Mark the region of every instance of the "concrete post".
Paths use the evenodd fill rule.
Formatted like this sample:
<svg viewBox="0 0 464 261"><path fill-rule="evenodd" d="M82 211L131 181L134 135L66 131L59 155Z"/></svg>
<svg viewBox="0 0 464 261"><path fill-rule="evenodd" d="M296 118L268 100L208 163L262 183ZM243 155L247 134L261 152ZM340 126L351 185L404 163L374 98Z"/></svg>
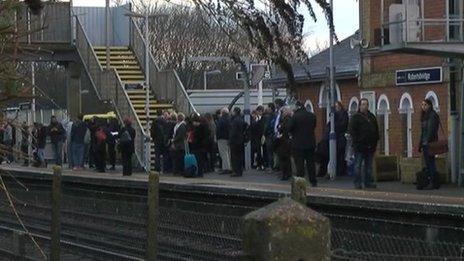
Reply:
<svg viewBox="0 0 464 261"><path fill-rule="evenodd" d="M157 259L158 241L157 236L158 225L159 207L159 172L149 172L148 190L147 201L148 205L147 222L147 237L146 256L146 260L150 261Z"/></svg>
<svg viewBox="0 0 464 261"><path fill-rule="evenodd" d="M316 260L321 261L326 260L330 260L330 223L329 219L299 203L289 198L284 198L256 211L252 212L244 217L242 231L243 249L246 256L244 260L264 261L273 260L303 260L307 261Z"/></svg>
<svg viewBox="0 0 464 261"><path fill-rule="evenodd" d="M22 232L18 231L14 231L12 237L13 253L16 261L24 260L25 254L25 249L26 235Z"/></svg>
<svg viewBox="0 0 464 261"><path fill-rule="evenodd" d="M302 203L300 204L306 205L307 201L306 197L307 187L307 182L305 178L299 177L294 177L292 181L291 188L291 198L296 201Z"/></svg>
<svg viewBox="0 0 464 261"><path fill-rule="evenodd" d="M50 256L50 260L53 261L60 260L60 246L61 226L61 222L60 213L62 197L61 180L62 179L61 174L61 167L57 166L53 166L53 172L52 195L52 201L51 199L52 207L52 214L50 228L51 226L51 235Z"/></svg>

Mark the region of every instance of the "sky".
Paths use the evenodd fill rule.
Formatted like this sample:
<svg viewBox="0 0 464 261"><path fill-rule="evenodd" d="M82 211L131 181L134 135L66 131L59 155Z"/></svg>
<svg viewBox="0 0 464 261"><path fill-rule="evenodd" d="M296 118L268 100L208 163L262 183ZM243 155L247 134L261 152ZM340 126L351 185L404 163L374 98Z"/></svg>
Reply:
<svg viewBox="0 0 464 261"><path fill-rule="evenodd" d="M359 17L358 0L334 0L334 7L335 29L340 41L353 34L359 27ZM326 20L321 8L313 1L310 2L314 4L317 20L315 23L304 8L305 22L304 33L308 35L305 38L305 49L309 51L315 49L317 45L324 46L328 45L329 32ZM73 3L76 6L105 6L105 0L74 0ZM187 0L171 0L171 2L178 3L184 3L189 1Z"/></svg>

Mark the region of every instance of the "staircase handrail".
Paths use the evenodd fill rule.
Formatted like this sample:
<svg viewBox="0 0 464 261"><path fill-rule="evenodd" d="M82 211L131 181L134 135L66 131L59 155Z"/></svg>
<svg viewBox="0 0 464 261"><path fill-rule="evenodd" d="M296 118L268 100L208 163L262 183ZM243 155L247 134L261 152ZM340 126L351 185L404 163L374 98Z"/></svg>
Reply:
<svg viewBox="0 0 464 261"><path fill-rule="evenodd" d="M111 70L104 70L100 63L92 45L79 19L76 15L76 48L85 70L89 76L90 81L96 92L99 100L110 100L113 104L116 111L119 116L120 120L122 120L121 108L128 108L127 112L132 121L138 123L133 126L136 131L136 155L139 162L143 167L143 140L146 133L137 115L120 78L114 68ZM120 91L123 93L123 101L118 99ZM83 35L83 42L80 41L80 35ZM81 46L82 44L86 46Z"/></svg>
<svg viewBox="0 0 464 261"><path fill-rule="evenodd" d="M178 75L177 71L174 68L173 71L175 77L177 81L180 85L180 88L182 93L186 99L188 103L190 109L192 109L194 113L198 115L199 114L195 107L194 107L193 103L184 86L182 81L181 81L179 76Z"/></svg>
<svg viewBox="0 0 464 261"><path fill-rule="evenodd" d="M160 100L167 100L172 102L176 105L179 105L181 101L186 102L186 108L175 108L185 113L188 113L192 111L197 114L198 112L194 106L180 78L175 70L172 70L172 76L175 82L174 86L168 86L176 88L174 90L170 90L167 85L163 92L161 84L159 82L161 70L156 61L150 49L149 54L149 59L150 81L150 88L158 99L162 96ZM138 60L143 71L146 71L144 59L145 59L145 50L146 42L139 27L138 26L133 17L130 18L132 31L131 32L130 43L135 55ZM136 49L134 42L134 37L138 37L144 47L143 50ZM153 64L155 70L150 70L150 64ZM180 94L178 95L178 90L180 90Z"/></svg>

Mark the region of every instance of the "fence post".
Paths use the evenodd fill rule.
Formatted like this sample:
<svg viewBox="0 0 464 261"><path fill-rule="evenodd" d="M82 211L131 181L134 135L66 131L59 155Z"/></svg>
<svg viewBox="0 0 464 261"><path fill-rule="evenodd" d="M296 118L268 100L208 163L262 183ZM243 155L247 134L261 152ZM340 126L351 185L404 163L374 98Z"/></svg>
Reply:
<svg viewBox="0 0 464 261"><path fill-rule="evenodd" d="M321 261L330 260L330 223L329 219L290 198L284 198L265 207L250 213L244 217L242 229L242 238L243 250L245 255L244 260L264 261L269 260L316 260Z"/></svg>
<svg viewBox="0 0 464 261"><path fill-rule="evenodd" d="M53 261L60 260L60 247L61 225L60 210L61 206L62 196L62 190L61 186L62 178L61 174L62 170L60 166L53 166L53 173L52 196L52 214L50 228L51 226L51 237L50 256L50 260Z"/></svg>
<svg viewBox="0 0 464 261"><path fill-rule="evenodd" d="M12 235L12 238L13 252L15 260L19 261L20 260L24 260L25 254L25 247L26 237L24 233L20 231L14 231Z"/></svg>
<svg viewBox="0 0 464 261"><path fill-rule="evenodd" d="M294 177L291 184L291 198L296 201L301 203L306 206L307 201L306 197L307 187L307 182L304 178L300 177Z"/></svg>
<svg viewBox="0 0 464 261"><path fill-rule="evenodd" d="M147 233L146 256L146 260L151 261L157 259L158 241L157 234L158 226L159 204L159 173L151 171L149 174L148 187L147 201L148 205L147 220Z"/></svg>

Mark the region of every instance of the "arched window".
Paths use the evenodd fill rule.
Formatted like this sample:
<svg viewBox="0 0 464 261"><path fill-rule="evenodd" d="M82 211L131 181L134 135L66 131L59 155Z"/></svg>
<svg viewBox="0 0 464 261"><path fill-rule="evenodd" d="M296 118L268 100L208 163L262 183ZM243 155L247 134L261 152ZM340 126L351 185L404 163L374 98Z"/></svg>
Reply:
<svg viewBox="0 0 464 261"><path fill-rule="evenodd" d="M440 110L438 97L435 92L431 91L430 91L426 94L425 99L429 99L431 100L435 111L439 112Z"/></svg>
<svg viewBox="0 0 464 261"><path fill-rule="evenodd" d="M307 99L304 105L304 107L305 107L307 111L314 113L314 110L313 105L311 101L312 100Z"/></svg>
<svg viewBox="0 0 464 261"><path fill-rule="evenodd" d="M357 112L358 110L359 103L359 99L356 97L352 97L350 100L348 107L348 112L350 116L351 116Z"/></svg>
<svg viewBox="0 0 464 261"><path fill-rule="evenodd" d="M412 96L408 93L404 93L400 100L399 109L399 113L402 114L402 132L403 140L402 138L403 144L403 155L408 157L412 157L412 149L413 151L412 142L412 121L413 105Z"/></svg>
<svg viewBox="0 0 464 261"><path fill-rule="evenodd" d="M378 100L377 109L377 111L376 109L379 126L380 132L380 136L379 149L381 154L385 155L389 155L389 123L390 105L387 97L385 94L381 94Z"/></svg>
<svg viewBox="0 0 464 261"><path fill-rule="evenodd" d="M329 97L329 86L325 87L327 86L324 84L322 84L320 88L319 95L319 102L318 106L321 108L327 108L330 102ZM338 84L336 84L335 87L336 87L336 91L335 93L336 97L335 101L341 101L341 95L340 90Z"/></svg>

